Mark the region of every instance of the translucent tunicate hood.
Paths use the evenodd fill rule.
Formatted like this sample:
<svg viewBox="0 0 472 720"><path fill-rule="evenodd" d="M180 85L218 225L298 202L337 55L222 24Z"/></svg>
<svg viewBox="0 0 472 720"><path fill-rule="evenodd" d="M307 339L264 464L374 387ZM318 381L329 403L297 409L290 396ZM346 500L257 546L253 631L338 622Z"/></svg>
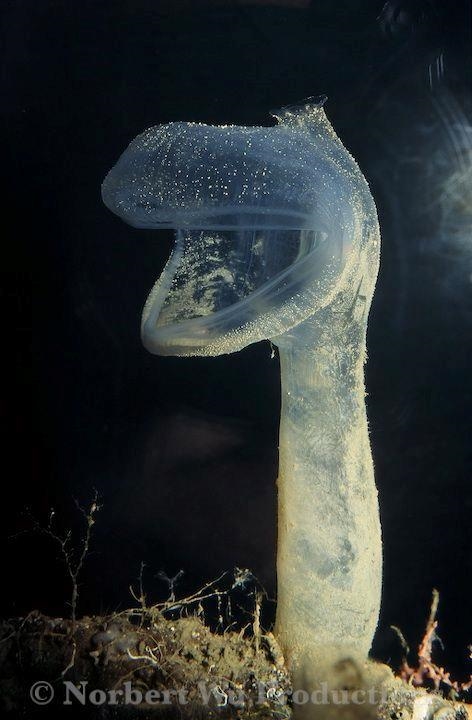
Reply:
<svg viewBox="0 0 472 720"><path fill-rule="evenodd" d="M176 232L176 243L172 255L151 292L143 312L142 340L149 351L161 354L208 355L238 350L251 342L281 334L313 311L313 303L322 304L343 270L352 245L361 240L364 211L363 196L367 187L356 165L335 134L323 110L323 99L274 112L279 124L273 127L215 126L178 122L152 127L134 139L107 176L101 189L106 206L136 228L173 228Z"/></svg>

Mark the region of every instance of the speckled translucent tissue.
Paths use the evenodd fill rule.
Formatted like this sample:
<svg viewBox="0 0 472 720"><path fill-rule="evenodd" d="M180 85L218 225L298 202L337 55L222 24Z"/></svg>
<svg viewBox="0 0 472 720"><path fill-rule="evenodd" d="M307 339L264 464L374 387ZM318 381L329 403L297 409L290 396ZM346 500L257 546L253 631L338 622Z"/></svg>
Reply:
<svg viewBox="0 0 472 720"><path fill-rule="evenodd" d="M374 202L362 173L333 130L320 101L310 101L274 113L278 123L272 127L215 126L177 122L150 128L132 142L103 182L103 199L110 209L136 228L174 228L176 240L173 253L146 301L142 321L142 340L150 352L173 355L217 355L237 351L256 341L270 338L280 351L282 394L279 447L277 580L278 594L276 632L290 662L307 667L313 658L367 655L378 620L381 579L381 547L379 518L366 416L363 368L368 314L378 269L379 233Z"/></svg>

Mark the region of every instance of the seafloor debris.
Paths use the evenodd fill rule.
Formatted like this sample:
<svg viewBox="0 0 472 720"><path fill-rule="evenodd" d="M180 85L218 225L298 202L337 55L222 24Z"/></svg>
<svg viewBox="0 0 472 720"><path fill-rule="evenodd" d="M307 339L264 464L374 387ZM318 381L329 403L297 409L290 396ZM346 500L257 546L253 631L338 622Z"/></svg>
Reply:
<svg viewBox="0 0 472 720"><path fill-rule="evenodd" d="M27 618L5 621L0 627L0 692L3 711L32 712L47 691L54 695L53 705L85 705L95 714L101 706L139 706L139 710L155 711L159 717L193 717L212 716L248 718L287 718L290 714L287 702L291 690L290 679L274 637L270 634L260 634L257 644L254 635L248 637L244 630L237 632L213 633L196 615L167 620L156 608L145 612L126 612L106 617L86 617L76 621L74 631L70 620L49 618L33 611ZM39 681L46 689L39 690L36 698L30 694Z"/></svg>
<svg viewBox="0 0 472 720"><path fill-rule="evenodd" d="M85 617L75 621L48 617L34 611L25 618L5 621L0 626L0 709L11 716L36 716L38 710L46 710L48 719L58 710L63 718L72 717L68 710L78 708L91 718L224 718L286 720L291 717L293 705L291 679L274 636L250 625L238 631L213 632L196 614L167 619L156 607L126 611L105 617ZM348 704L313 708L313 718L377 718L384 720L468 720L466 706L397 678L384 666L372 666L382 672L382 698L376 707L353 707L351 712Z"/></svg>

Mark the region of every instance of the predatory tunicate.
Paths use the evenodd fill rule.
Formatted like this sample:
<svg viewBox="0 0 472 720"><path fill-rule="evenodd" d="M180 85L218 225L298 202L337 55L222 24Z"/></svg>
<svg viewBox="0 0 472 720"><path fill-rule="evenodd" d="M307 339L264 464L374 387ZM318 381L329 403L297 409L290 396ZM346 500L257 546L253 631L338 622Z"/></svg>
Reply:
<svg viewBox="0 0 472 720"><path fill-rule="evenodd" d="M147 350L161 355L212 356L238 351L252 343L269 338L279 349L282 387L278 488L277 609L275 632L288 661L295 668L328 658L367 657L378 619L381 582L381 543L378 507L365 409L364 366L367 319L379 265L380 237L374 201L360 169L335 133L323 109L324 98L274 112L277 124L271 127L213 126L179 121L152 127L133 140L103 182L103 200L111 210L136 228L175 228L175 248L143 307L142 338Z"/></svg>

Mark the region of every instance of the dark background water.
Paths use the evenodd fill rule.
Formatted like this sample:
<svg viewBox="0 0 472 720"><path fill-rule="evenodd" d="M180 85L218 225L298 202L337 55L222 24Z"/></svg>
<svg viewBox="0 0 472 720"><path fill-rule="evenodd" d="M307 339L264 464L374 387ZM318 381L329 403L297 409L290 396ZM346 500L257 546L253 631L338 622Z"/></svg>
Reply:
<svg viewBox="0 0 472 720"><path fill-rule="evenodd" d="M467 673L467 645L472 641L471 526L472 189L471 64L470 3L409 0L276 3L161 3L156 0L4 0L2 101L5 189L2 194L3 440L3 614L22 614L34 607L53 614L65 613L69 590L56 548L46 538L26 532L31 516L46 524L50 508L56 509L58 527L81 529L73 498L86 506L97 487L103 502L81 588L81 612L108 611L131 603L128 587L146 561L145 583L151 599L165 598L166 588L156 573L186 570L179 587L183 594L233 566L250 567L273 597L275 590L276 495L279 368L268 344L255 345L236 355L209 360L150 357L139 343L141 305L172 248L172 234L132 230L107 211L100 201L100 182L131 139L149 125L175 120L244 124L272 124L268 111L313 95L328 94L326 110L338 133L361 165L377 202L383 238L382 265L369 328L368 411L383 525L385 566L382 616L373 650L384 659L400 652L390 624L398 625L414 647L421 636L434 586L441 592L439 655L452 671Z"/></svg>

